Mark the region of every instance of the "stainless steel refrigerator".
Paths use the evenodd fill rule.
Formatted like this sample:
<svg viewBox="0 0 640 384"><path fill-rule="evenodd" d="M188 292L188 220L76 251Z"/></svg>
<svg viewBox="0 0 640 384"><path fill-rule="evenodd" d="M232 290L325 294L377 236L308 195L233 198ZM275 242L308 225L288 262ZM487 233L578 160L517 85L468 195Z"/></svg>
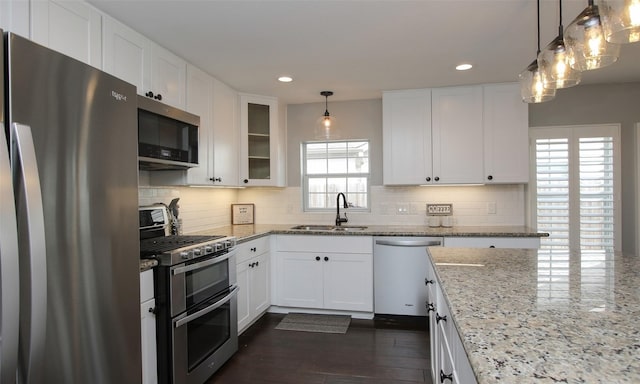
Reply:
<svg viewBox="0 0 640 384"><path fill-rule="evenodd" d="M4 55L0 88L2 131L0 135L0 252L1 304L0 383L138 383L142 381L139 284L137 120L136 87L103 72L11 33L3 33L2 51Z"/></svg>

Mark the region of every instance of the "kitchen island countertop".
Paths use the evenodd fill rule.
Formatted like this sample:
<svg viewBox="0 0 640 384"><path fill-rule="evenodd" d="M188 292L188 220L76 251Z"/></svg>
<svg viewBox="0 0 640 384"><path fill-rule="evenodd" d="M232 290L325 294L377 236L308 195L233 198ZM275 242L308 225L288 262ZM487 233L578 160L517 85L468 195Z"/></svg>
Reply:
<svg viewBox="0 0 640 384"><path fill-rule="evenodd" d="M479 383L598 383L603 382L640 383L640 257L605 252L583 253L543 250L449 248L430 247L429 253L457 329L474 372Z"/></svg>

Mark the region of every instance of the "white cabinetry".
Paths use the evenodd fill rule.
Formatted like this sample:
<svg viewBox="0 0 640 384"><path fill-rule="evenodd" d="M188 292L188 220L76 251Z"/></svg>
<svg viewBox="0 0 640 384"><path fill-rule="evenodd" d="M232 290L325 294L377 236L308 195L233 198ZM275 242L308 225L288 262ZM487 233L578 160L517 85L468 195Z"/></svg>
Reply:
<svg viewBox="0 0 640 384"><path fill-rule="evenodd" d="M102 68L102 43L101 16L99 12L86 3L74 1L31 1L31 24L32 28L31 39L40 44L98 68Z"/></svg>
<svg viewBox="0 0 640 384"><path fill-rule="evenodd" d="M429 261L425 279L428 295L427 305L429 312L429 329L431 337L430 342L432 379L434 383L450 383L475 384L476 380L456 327L455 326L449 309L434 271L433 266Z"/></svg>
<svg viewBox="0 0 640 384"><path fill-rule="evenodd" d="M138 94L150 96L165 103L185 110L186 74L186 62L174 54L154 43L142 35L115 20L105 16L103 20L103 69L107 72L137 86Z"/></svg>
<svg viewBox="0 0 640 384"><path fill-rule="evenodd" d="M238 245L237 248L238 253L237 260L237 283L240 289L238 295L238 332L241 333L260 317L270 307L270 273L271 275L270 262L269 245L270 237L263 237Z"/></svg>
<svg viewBox="0 0 640 384"><path fill-rule="evenodd" d="M0 27L6 32L10 31L26 38L30 38L30 5L28 1L18 0L4 0L0 2Z"/></svg>
<svg viewBox="0 0 640 384"><path fill-rule="evenodd" d="M213 154L213 169L212 176L215 185L232 186L238 186L239 168L239 159L237 155L239 146L238 92L221 82L214 79L213 108L213 122L212 143L210 143L210 150Z"/></svg>
<svg viewBox="0 0 640 384"><path fill-rule="evenodd" d="M383 93L383 180L385 185L511 183L528 183L528 125L527 106L519 100L517 84L489 84L476 86L439 88L401 91L388 91Z"/></svg>
<svg viewBox="0 0 640 384"><path fill-rule="evenodd" d="M140 274L141 312L141 325L142 365L142 384L154 384L158 382L157 373L156 336L156 325L155 306L154 291L153 270L148 270Z"/></svg>
<svg viewBox="0 0 640 384"><path fill-rule="evenodd" d="M272 97L241 94L240 99L240 184L246 186L284 186L284 180L283 175L281 175L279 163L282 155L279 148L280 134L278 119L279 112L277 99Z"/></svg>
<svg viewBox="0 0 640 384"><path fill-rule="evenodd" d="M372 238L359 236L317 236L279 235L276 239L277 246L276 259L276 297L274 301L277 306L368 312L373 312L373 257Z"/></svg>
<svg viewBox="0 0 640 384"><path fill-rule="evenodd" d="M383 176L385 185L407 185L426 184L431 180L432 170L431 139L431 92L428 88L423 90L397 91L383 92Z"/></svg>
<svg viewBox="0 0 640 384"><path fill-rule="evenodd" d="M445 237L444 242L444 247L458 247L481 248L513 248L536 249L540 247L540 237Z"/></svg>
<svg viewBox="0 0 640 384"><path fill-rule="evenodd" d="M438 184L479 183L483 182L483 154L482 99L482 88L476 87L461 87L439 88L432 89L432 119L433 179L431 183Z"/></svg>
<svg viewBox="0 0 640 384"><path fill-rule="evenodd" d="M528 183L529 177L528 121L528 105L521 101L519 83L506 83L504 84L492 84L483 86L484 96L484 111L483 115L484 131L484 162L485 168L484 183Z"/></svg>

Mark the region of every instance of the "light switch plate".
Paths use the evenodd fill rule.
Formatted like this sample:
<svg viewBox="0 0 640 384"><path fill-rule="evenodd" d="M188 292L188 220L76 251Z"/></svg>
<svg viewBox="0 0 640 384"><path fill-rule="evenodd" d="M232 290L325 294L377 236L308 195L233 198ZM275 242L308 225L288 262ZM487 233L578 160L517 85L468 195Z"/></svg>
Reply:
<svg viewBox="0 0 640 384"><path fill-rule="evenodd" d="M427 209L427 215L430 216L448 216L452 215L452 204L428 204L426 205Z"/></svg>

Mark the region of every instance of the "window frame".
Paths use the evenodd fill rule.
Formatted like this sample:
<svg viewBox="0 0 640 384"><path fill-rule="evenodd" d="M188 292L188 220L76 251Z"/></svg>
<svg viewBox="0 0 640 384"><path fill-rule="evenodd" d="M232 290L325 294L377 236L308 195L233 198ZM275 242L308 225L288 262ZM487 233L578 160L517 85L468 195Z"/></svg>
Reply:
<svg viewBox="0 0 640 384"><path fill-rule="evenodd" d="M371 143L369 139L346 139L344 140L315 140L303 141L301 144L301 173L303 212L316 212L320 213L335 212L336 207L320 208L313 208L309 207L309 178L343 178L347 179L352 178L366 178L366 208L354 207L350 207L348 212L371 212ZM369 153L368 157L369 172L365 173L329 173L310 176L307 172L307 144L351 143L349 142L366 142ZM344 191L348 202L348 191Z"/></svg>

